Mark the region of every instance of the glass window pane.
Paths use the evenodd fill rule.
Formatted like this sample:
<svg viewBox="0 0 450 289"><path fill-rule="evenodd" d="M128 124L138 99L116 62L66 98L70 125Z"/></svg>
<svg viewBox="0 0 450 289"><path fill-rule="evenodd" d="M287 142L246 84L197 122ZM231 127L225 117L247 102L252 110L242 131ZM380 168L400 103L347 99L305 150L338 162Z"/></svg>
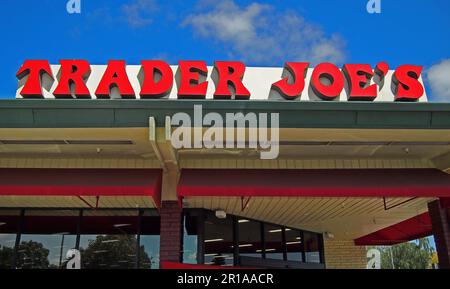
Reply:
<svg viewBox="0 0 450 289"><path fill-rule="evenodd" d="M160 261L159 255L160 247L160 218L155 210L146 210L143 215L141 221L141 228L140 247L141 245L139 268L144 269L158 269Z"/></svg>
<svg viewBox="0 0 450 289"><path fill-rule="evenodd" d="M13 257L16 238L16 233L18 229L18 225L20 220L20 210L1 210L0 213L0 269L7 269L12 267Z"/></svg>
<svg viewBox="0 0 450 289"><path fill-rule="evenodd" d="M319 247L320 249L319 242L320 242L318 234L310 232L304 232L304 236L305 254L306 262L313 263L320 263L320 252Z"/></svg>
<svg viewBox="0 0 450 289"><path fill-rule="evenodd" d="M284 260L283 256L282 235L282 227L280 226L265 224L264 228L265 232L264 231L265 237L265 246L266 258L273 259Z"/></svg>
<svg viewBox="0 0 450 289"><path fill-rule="evenodd" d="M17 268L28 269L61 269L65 268L66 262L66 255L68 250L75 248L76 244L76 239L78 215L78 211L70 210L26 210L24 218L23 229L18 250L17 263Z"/></svg>
<svg viewBox="0 0 450 289"><path fill-rule="evenodd" d="M197 216L192 216L187 213L184 214L183 238L183 263L197 264L197 257L198 235L198 229Z"/></svg>
<svg viewBox="0 0 450 289"><path fill-rule="evenodd" d="M285 232L286 242L287 256L287 260L292 261L297 261L301 262L303 261L302 254L302 247L301 232L297 230L290 230L286 228Z"/></svg>
<svg viewBox="0 0 450 289"><path fill-rule="evenodd" d="M205 235L204 244L205 250L204 261L206 265L227 266L232 266L234 261L233 258L233 228L232 219L229 215L226 219L220 219L211 214L207 214L205 222Z"/></svg>
<svg viewBox="0 0 450 289"><path fill-rule="evenodd" d="M160 261L159 257L160 245L160 237L159 233L152 235L141 235L140 242L141 249L140 264L140 269L158 269Z"/></svg>
<svg viewBox="0 0 450 289"><path fill-rule="evenodd" d="M249 220L242 218L238 218L239 240L239 255L242 256L258 257L262 257L261 229L261 224L258 222Z"/></svg>
<svg viewBox="0 0 450 289"><path fill-rule="evenodd" d="M129 211L117 210L93 210L91 211L85 211L81 223L80 251L81 255L81 268L112 269L128 269L136 267L137 253L137 238L138 210ZM147 255L141 246L140 251L142 259L145 260Z"/></svg>

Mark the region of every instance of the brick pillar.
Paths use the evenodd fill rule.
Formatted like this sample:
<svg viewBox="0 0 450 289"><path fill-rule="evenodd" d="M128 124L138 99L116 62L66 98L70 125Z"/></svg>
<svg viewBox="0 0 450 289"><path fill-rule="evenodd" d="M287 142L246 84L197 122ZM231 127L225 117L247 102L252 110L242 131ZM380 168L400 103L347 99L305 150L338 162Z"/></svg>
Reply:
<svg viewBox="0 0 450 289"><path fill-rule="evenodd" d="M181 252L182 224L182 211L177 201L162 201L160 212L160 262L164 261L179 262L181 261Z"/></svg>
<svg viewBox="0 0 450 289"><path fill-rule="evenodd" d="M449 228L450 221L448 209L442 208L441 204L439 200L435 200L435 201L428 203L428 208L431 221L432 225L432 229L435 241L439 262L439 268L446 269L450 269L450 226Z"/></svg>

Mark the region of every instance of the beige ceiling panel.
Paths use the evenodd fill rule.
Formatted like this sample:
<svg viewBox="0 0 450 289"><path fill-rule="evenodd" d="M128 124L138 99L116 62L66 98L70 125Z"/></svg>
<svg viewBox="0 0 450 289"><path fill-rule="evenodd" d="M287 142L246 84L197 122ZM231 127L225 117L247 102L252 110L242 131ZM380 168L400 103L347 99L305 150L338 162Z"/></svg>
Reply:
<svg viewBox="0 0 450 289"><path fill-rule="evenodd" d="M97 201L96 197L86 196L79 197L63 196L0 196L0 207L9 208L17 207L18 208L96 208ZM99 198L98 204L98 208L155 208L154 200L150 197L132 196L123 197L111 196L103 196Z"/></svg>
<svg viewBox="0 0 450 289"><path fill-rule="evenodd" d="M413 199L403 198L386 198L386 209L382 198L309 198L287 197L251 197L248 207L243 210L241 198L231 197L188 197L183 200L185 205L190 208L203 208L213 210L225 210L227 213L240 216L282 225L319 232L330 232L340 239L354 239L392 225L427 211L427 203L434 199L426 198L417 198Z"/></svg>

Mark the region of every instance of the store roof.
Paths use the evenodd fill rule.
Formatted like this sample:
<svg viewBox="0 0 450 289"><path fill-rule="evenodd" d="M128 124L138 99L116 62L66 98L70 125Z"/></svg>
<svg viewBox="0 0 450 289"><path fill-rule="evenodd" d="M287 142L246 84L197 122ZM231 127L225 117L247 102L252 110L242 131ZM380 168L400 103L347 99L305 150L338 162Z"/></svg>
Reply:
<svg viewBox="0 0 450 289"><path fill-rule="evenodd" d="M311 102L289 101L255 101L205 100L201 101L185 100L121 100L117 99L99 100L91 100L73 99L69 100L29 99L16 99L12 100L0 100L0 128L28 128L83 127L148 127L148 121L149 115L155 117L157 126L164 126L165 116L178 112L184 112L193 115L193 104L201 104L205 114L209 112L216 112L223 115L228 112L258 113L263 112L280 112L280 128L382 128L399 129L410 128L433 129L450 129L450 103L402 103L380 102L375 103L357 102Z"/></svg>

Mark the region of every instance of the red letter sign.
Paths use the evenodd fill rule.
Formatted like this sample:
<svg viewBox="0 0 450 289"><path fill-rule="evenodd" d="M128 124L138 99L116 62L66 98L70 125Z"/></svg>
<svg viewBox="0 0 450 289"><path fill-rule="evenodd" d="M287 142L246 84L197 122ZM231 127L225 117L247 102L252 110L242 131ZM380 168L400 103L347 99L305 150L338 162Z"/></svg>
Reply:
<svg viewBox="0 0 450 289"><path fill-rule="evenodd" d="M377 85L373 84L367 87L367 85L370 81L374 74L370 65L366 64L345 64L343 70L348 80L349 90L348 100L373 101L377 96Z"/></svg>
<svg viewBox="0 0 450 289"><path fill-rule="evenodd" d="M95 93L98 98L110 98L110 89L114 87L118 89L119 93L122 98L135 98L135 95L133 89L126 73L125 61L119 60L108 61L108 65L104 73Z"/></svg>
<svg viewBox="0 0 450 289"><path fill-rule="evenodd" d="M142 61L142 69L144 74L140 94L141 98L160 98L165 96L170 93L173 83L173 73L170 67L166 62L157 60L151 61ZM161 76L160 80L155 83L154 75L157 71Z"/></svg>
<svg viewBox="0 0 450 289"><path fill-rule="evenodd" d="M44 60L26 60L22 66L17 73L16 76L20 81L28 75L24 85L20 93L24 98L43 98L42 89L42 78L45 72L53 81L53 75L48 61ZM50 87L47 88L50 89Z"/></svg>
<svg viewBox="0 0 450 289"><path fill-rule="evenodd" d="M245 65L241 62L235 62L215 61L215 68L218 74L218 78L214 95L214 99L231 99L232 95L228 87L229 84L234 88L235 92L235 99L250 99L250 93L243 84L242 81L245 71Z"/></svg>
<svg viewBox="0 0 450 289"><path fill-rule="evenodd" d="M293 83L289 85L288 77L286 77L276 83L272 84L272 88L278 91L282 97L288 100L292 100L300 96L303 90L305 85L305 81L304 79L306 75L307 69L309 67L309 63L291 62L287 62L285 65L285 69L289 71L294 79Z"/></svg>
<svg viewBox="0 0 450 289"><path fill-rule="evenodd" d="M90 66L88 61L82 60L60 60L61 67L60 68L60 77L58 85L53 93L56 98L72 98L72 95L74 95L78 98L90 98L90 93L85 83L91 72ZM74 87L73 94L70 87L73 83Z"/></svg>
<svg viewBox="0 0 450 289"><path fill-rule="evenodd" d="M380 80L384 80L384 78L387 74L389 70L389 65L387 63L383 62L379 62L376 66L375 70L375 74L377 74Z"/></svg>
<svg viewBox="0 0 450 289"><path fill-rule="evenodd" d="M395 95L395 101L415 101L419 99L424 93L424 89L422 85L418 80L421 74L422 66L403 65L397 68L393 76L393 82L395 86L393 91Z"/></svg>
<svg viewBox="0 0 450 289"><path fill-rule="evenodd" d="M338 67L333 64L329 63L323 63L316 66L313 72L311 79L311 85L313 90L317 96L325 100L332 100L340 95L341 92L344 87L344 78L341 72ZM325 85L319 80L323 77L326 78L330 83L329 85Z"/></svg>
<svg viewBox="0 0 450 289"><path fill-rule="evenodd" d="M205 77L207 76L207 69L206 62L202 61L179 61L179 69L181 76L180 85L178 89L178 98L199 98L201 99L206 97L208 82L206 81L199 83L199 76L201 75Z"/></svg>

